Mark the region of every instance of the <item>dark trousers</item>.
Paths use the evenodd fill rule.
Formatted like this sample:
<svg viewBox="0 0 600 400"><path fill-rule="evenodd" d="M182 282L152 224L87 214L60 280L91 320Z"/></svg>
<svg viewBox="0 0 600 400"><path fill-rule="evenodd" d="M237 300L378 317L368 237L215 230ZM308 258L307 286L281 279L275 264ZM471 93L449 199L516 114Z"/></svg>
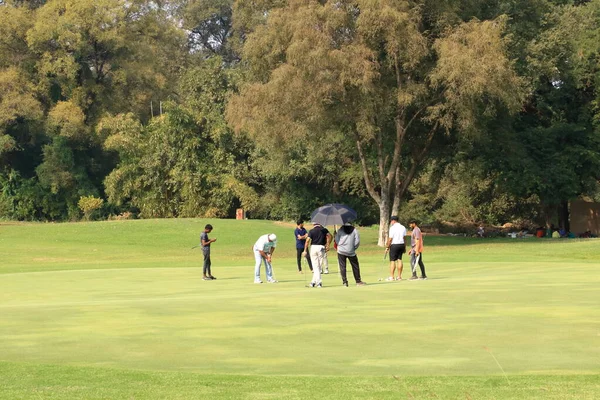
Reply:
<svg viewBox="0 0 600 400"><path fill-rule="evenodd" d="M304 253L304 248L297 248L297 263L298 271L302 271L301 263L302 255L303 251ZM313 270L312 263L309 255L308 252L305 258L307 259L308 265L311 271Z"/></svg>
<svg viewBox="0 0 600 400"><path fill-rule="evenodd" d="M357 283L361 282L359 263L358 259L356 255L352 256L348 256L344 255L338 253L338 257L339 269L342 279L343 283L347 283L347 277L346 272L347 260L350 262L355 281Z"/></svg>
<svg viewBox="0 0 600 400"><path fill-rule="evenodd" d="M203 275L206 276L211 276L211 265L210 252L210 248L202 250L204 258L203 271Z"/></svg>
<svg viewBox="0 0 600 400"><path fill-rule="evenodd" d="M414 251L411 255L411 267L413 276L417 276L416 261L416 257ZM419 261L418 264L420 268L421 272L421 277L426 277L425 268L423 260L423 253L421 253L419 257Z"/></svg>

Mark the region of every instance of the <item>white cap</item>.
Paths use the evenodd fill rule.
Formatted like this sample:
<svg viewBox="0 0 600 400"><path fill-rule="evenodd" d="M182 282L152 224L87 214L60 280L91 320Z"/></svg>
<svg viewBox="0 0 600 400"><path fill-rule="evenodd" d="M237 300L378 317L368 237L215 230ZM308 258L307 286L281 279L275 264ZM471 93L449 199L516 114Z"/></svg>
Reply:
<svg viewBox="0 0 600 400"><path fill-rule="evenodd" d="M275 242L277 239L276 235L274 234L268 234L268 240L271 242Z"/></svg>

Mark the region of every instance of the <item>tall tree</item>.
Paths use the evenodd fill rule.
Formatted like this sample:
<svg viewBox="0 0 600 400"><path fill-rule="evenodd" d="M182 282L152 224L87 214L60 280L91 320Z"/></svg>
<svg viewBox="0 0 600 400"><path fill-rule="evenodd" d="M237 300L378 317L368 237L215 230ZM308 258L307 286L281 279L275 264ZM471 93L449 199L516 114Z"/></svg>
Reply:
<svg viewBox="0 0 600 400"><path fill-rule="evenodd" d="M535 90L516 126L522 133L515 139L526 153L520 157L521 163L530 163L513 172L518 175L521 185L529 183L528 191L539 196L547 224L558 214L560 227L569 230L569 219L568 204L569 200L593 191L600 176L600 131L599 126L600 74L600 1L594 0L587 2L578 2L554 8L545 18L542 32L529 46L528 66Z"/></svg>
<svg viewBox="0 0 600 400"><path fill-rule="evenodd" d="M380 215L379 245L384 243L390 214L397 211L401 200L427 155L436 135L451 131L466 132L476 131L480 118L493 117L498 109L518 110L522 100L522 82L513 69L513 64L507 55L507 40L503 35L506 24L504 18L488 21L450 21L446 18L432 21L431 9L424 2L379 0L335 1L290 0L286 6L270 10L265 25L259 25L249 36L243 48L243 59L247 62L249 81L231 101L228 110L228 118L237 131L246 130L272 155L286 152L281 149L304 141L326 145L332 136L338 136L361 166L366 190L379 207Z"/></svg>
<svg viewBox="0 0 600 400"><path fill-rule="evenodd" d="M201 57L194 66L187 69L180 79L177 90L181 105L168 103L162 116L153 118L149 124L144 125L132 114L104 118L101 124L101 134L107 138L104 144L106 148L119 154L119 164L105 180L109 200L119 205L124 204L139 208L143 217L191 217L200 216L221 217L232 216L235 203L251 210L258 202L258 198L252 187L248 184L249 178L247 155L252 147L244 139L234 136L224 120L224 110L227 93L236 81L219 56L205 59Z"/></svg>
<svg viewBox="0 0 600 400"><path fill-rule="evenodd" d="M164 114L151 120L145 127L131 114L105 118L102 123L102 129L107 136L105 147L120 154L120 164L106 177L105 184L109 200L115 204L134 207L140 210L140 215L145 218L170 217L225 217L231 214L232 201L237 188L229 181L227 172L231 167L211 138L205 126L197 124L193 116L176 105L168 104Z"/></svg>
<svg viewBox="0 0 600 400"><path fill-rule="evenodd" d="M232 17L233 9L232 11L233 0L185 0L180 3L179 7L185 29L189 31L189 43L190 49L194 52L200 52L209 57L214 56L219 56L228 62L234 61L237 57L229 42L233 34Z"/></svg>
<svg viewBox="0 0 600 400"><path fill-rule="evenodd" d="M15 103L1 102L7 105L8 136L1 136L8 141L7 174L17 165L16 156L18 150L26 149L32 165L15 176L30 178L33 171L43 191L49 192L57 203L52 208L52 218L78 217L77 202L82 195L102 195L104 178L114 166L114 155L103 151L101 138L96 131L96 125L105 113L133 112L146 122L150 117L151 102L159 103L174 95L175 79L185 64L185 36L157 3L144 1L102 0L93 2L82 0L51 0L46 2L16 2L0 9L0 18L8 22L0 28L5 33L0 40L0 53L10 55L0 60L0 74L13 89L2 90L0 98ZM25 128L34 122L46 132L40 139L32 140L34 132ZM22 138L29 148L18 143L14 138ZM13 65L3 71L3 62ZM63 209L62 213L56 214L55 209Z"/></svg>

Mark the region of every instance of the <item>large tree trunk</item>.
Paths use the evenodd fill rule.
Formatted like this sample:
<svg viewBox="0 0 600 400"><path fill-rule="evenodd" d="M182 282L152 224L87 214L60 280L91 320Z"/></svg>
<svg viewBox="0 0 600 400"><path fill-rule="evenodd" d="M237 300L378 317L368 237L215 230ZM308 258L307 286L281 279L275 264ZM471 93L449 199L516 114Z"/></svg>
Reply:
<svg viewBox="0 0 600 400"><path fill-rule="evenodd" d="M388 228L391 215L390 214L390 208L389 193L384 194L383 191L381 195L382 200L379 204L380 216L379 230L378 239L378 246L385 246L388 238Z"/></svg>

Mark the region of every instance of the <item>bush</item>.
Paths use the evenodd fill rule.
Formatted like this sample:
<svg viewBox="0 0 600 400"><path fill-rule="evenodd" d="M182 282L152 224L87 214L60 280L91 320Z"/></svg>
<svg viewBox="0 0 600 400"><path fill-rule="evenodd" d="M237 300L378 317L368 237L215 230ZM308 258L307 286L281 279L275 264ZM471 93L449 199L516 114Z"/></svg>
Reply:
<svg viewBox="0 0 600 400"><path fill-rule="evenodd" d="M110 220L127 220L134 219L135 216L134 216L132 212L127 211L117 215L111 215L107 218Z"/></svg>
<svg viewBox="0 0 600 400"><path fill-rule="evenodd" d="M85 220L90 220L93 213L97 210L101 208L104 202L104 200L100 198L97 198L93 196L81 196L78 202L79 209L83 212Z"/></svg>

